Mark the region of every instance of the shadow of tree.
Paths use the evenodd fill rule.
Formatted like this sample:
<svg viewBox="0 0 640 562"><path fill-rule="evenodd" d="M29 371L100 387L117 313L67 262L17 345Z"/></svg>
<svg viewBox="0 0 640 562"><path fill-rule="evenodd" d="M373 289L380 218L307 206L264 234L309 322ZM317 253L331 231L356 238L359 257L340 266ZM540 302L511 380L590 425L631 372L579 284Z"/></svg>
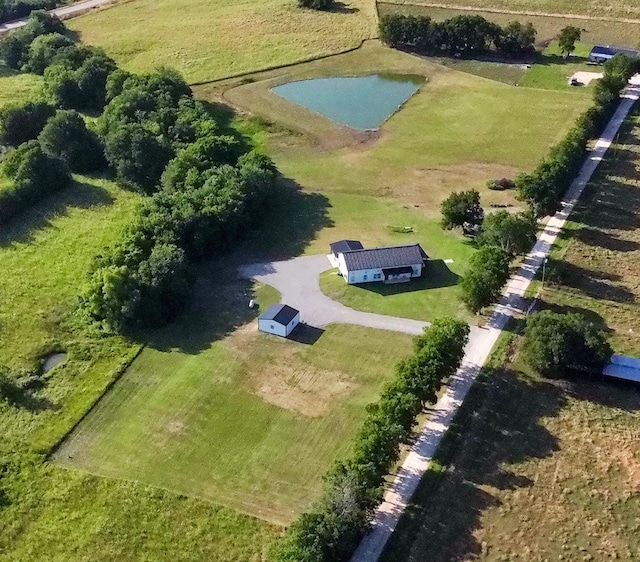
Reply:
<svg viewBox="0 0 640 562"><path fill-rule="evenodd" d="M409 283L393 284L384 284L383 282L356 284L357 287L383 296L387 296L431 289L453 286L458 284L460 277L449 269L443 260L427 260L421 278L413 279Z"/></svg>
<svg viewBox="0 0 640 562"><path fill-rule="evenodd" d="M598 246L604 249L616 252L630 252L640 250L640 243L632 240L627 240L616 236L610 232L590 227L584 227L575 232L574 237L586 245L593 246Z"/></svg>
<svg viewBox="0 0 640 562"><path fill-rule="evenodd" d="M484 512L489 508L502 506L502 500L489 489L514 490L532 486L533 482L527 475L517 473L517 464L535 458L546 458L558 450L558 439L540 422L544 417L557 416L567 401L561 386L531 378L508 369L486 369L468 396L452 426L446 434L438 451L436 459L439 466L447 469L432 468L423 479L410 506L405 513L382 558L386 562L396 561L429 562L467 560L480 554L482 547L476 534Z"/></svg>
<svg viewBox="0 0 640 562"><path fill-rule="evenodd" d="M339 1L335 1L330 11L333 12L345 14L351 14L356 13L360 11L360 9L356 7L346 5L344 2Z"/></svg>
<svg viewBox="0 0 640 562"><path fill-rule="evenodd" d="M55 410L59 407L48 399L35 395L21 385L5 376L0 375L0 400L4 400L8 404L13 407L26 410L32 413L38 413L47 410Z"/></svg>
<svg viewBox="0 0 640 562"><path fill-rule="evenodd" d="M114 199L108 191L102 187L87 183L75 181L72 185L60 192L53 194L29 209L20 214L7 224L0 228L0 247L6 247L18 242L23 243L32 243L35 232L51 226L53 220L58 217L65 216L69 208L88 209L95 207L113 204Z"/></svg>
<svg viewBox="0 0 640 562"><path fill-rule="evenodd" d="M563 285L580 291L588 297L622 303L635 302L635 294L629 288L618 283L622 278L617 274L588 269L567 261L551 260L551 278Z"/></svg>
<svg viewBox="0 0 640 562"><path fill-rule="evenodd" d="M320 193L303 191L298 183L289 178L282 178L274 194L260 226L248 234L244 242L238 246L238 250L233 257L237 263L253 263L288 259L300 255L321 229L335 225L328 214L330 203L327 197Z"/></svg>

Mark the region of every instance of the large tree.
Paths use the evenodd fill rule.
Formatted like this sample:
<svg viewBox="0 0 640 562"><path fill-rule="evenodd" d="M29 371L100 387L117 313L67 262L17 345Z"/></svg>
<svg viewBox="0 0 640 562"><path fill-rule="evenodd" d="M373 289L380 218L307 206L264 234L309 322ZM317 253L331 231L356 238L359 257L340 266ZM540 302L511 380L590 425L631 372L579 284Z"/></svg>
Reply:
<svg viewBox="0 0 640 562"><path fill-rule="evenodd" d="M441 204L441 209L442 215L441 224L444 229L452 229L458 227L465 227L469 225L472 227L478 226L483 223L484 212L480 204L480 195L478 191L473 189L462 192L454 192L446 199Z"/></svg>
<svg viewBox="0 0 640 562"><path fill-rule="evenodd" d="M504 250L495 246L484 246L470 258L468 269L460 284L462 292L462 300L472 312L477 312L497 301L503 287L509 276L509 254Z"/></svg>
<svg viewBox="0 0 640 562"><path fill-rule="evenodd" d="M560 375L575 370L600 373L612 355L612 349L603 330L597 327L580 314L572 313L563 314L550 311L544 311L530 315L527 321L524 343L522 351L526 361L542 375Z"/></svg>
<svg viewBox="0 0 640 562"><path fill-rule="evenodd" d="M526 253L534 243L536 239L537 224L535 218L532 213L524 213L514 214L507 211L500 211L488 215L484 221L481 235L478 238L478 243L483 246L497 246L504 250L511 256Z"/></svg>
<svg viewBox="0 0 640 562"><path fill-rule="evenodd" d="M559 45L561 52L566 59L575 49L575 43L581 39L581 29L574 26L565 26L560 32L558 39Z"/></svg>

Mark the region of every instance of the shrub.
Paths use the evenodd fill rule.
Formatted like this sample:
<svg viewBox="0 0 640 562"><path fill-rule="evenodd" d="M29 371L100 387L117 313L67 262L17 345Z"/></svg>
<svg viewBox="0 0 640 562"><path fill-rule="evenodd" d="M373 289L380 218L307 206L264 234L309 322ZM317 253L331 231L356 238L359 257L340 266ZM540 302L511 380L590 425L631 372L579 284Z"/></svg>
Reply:
<svg viewBox="0 0 640 562"><path fill-rule="evenodd" d="M562 375L574 370L600 373L611 357L613 352L604 332L578 313L555 313L551 311L543 311L528 316L522 352L525 359L534 369L545 375Z"/></svg>
<svg viewBox="0 0 640 562"><path fill-rule="evenodd" d="M441 204L441 211L442 215L441 224L442 228L447 229L452 229L458 227L465 227L465 225L477 226L483 223L484 212L480 204L480 193L476 190L469 190L462 192L454 192L446 199Z"/></svg>
<svg viewBox="0 0 640 562"><path fill-rule="evenodd" d="M298 0L299 7L308 8L316 10L327 11L332 9L335 4L335 0Z"/></svg>
<svg viewBox="0 0 640 562"><path fill-rule="evenodd" d="M491 190L501 191L515 188L515 183L513 180L506 178L500 178L502 179L489 180L487 183L487 188Z"/></svg>
<svg viewBox="0 0 640 562"><path fill-rule="evenodd" d="M27 59L23 66L23 70L37 74L43 75L46 68L52 64L60 49L74 45L73 41L68 37L59 33L49 33L51 34L42 35L34 39L31 43L28 50Z"/></svg>
<svg viewBox="0 0 640 562"><path fill-rule="evenodd" d="M30 102L18 105L10 105L5 107L0 110L0 144L16 147L23 143L36 138L40 133L44 127L48 119L54 114L55 110L53 107L45 103L37 103Z"/></svg>
<svg viewBox="0 0 640 562"><path fill-rule="evenodd" d="M460 283L460 287L462 291L462 300L472 312L477 312L497 301L509 276L509 254L504 250L495 246L483 246L470 259L467 272Z"/></svg>
<svg viewBox="0 0 640 562"><path fill-rule="evenodd" d="M0 191L0 224L6 223L22 210L24 210L37 201L69 185L71 178L66 164L58 158L45 153L37 141L30 141L8 153L2 164L2 171L13 182L11 187Z"/></svg>
<svg viewBox="0 0 640 562"><path fill-rule="evenodd" d="M84 173L96 171L106 166L103 146L95 133L87 128L84 120L77 112L60 110L49 121L42 131L38 139L44 150L48 153L64 160L73 172Z"/></svg>

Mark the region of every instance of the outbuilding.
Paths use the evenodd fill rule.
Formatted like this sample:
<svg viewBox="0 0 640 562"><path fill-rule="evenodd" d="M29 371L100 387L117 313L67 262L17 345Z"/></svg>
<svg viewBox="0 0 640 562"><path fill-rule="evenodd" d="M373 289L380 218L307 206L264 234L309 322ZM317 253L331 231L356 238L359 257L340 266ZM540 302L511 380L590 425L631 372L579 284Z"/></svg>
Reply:
<svg viewBox="0 0 640 562"><path fill-rule="evenodd" d="M623 54L632 58L640 58L640 51L619 47L596 45L591 51L589 57L590 62L601 64L606 62L612 58L617 54Z"/></svg>
<svg viewBox="0 0 640 562"><path fill-rule="evenodd" d="M349 284L355 284L372 282L397 283L408 282L413 278L421 276L425 261L429 257L418 243L413 244L381 247L366 249L357 241L344 241L330 245L334 257L337 250L337 266L345 281ZM357 242L360 248L334 247L345 242Z"/></svg>
<svg viewBox="0 0 640 562"><path fill-rule="evenodd" d="M277 335L283 337L288 337L300 321L300 312L297 310L285 304L274 304L267 309L264 313L259 316L258 321L258 327L260 331Z"/></svg>

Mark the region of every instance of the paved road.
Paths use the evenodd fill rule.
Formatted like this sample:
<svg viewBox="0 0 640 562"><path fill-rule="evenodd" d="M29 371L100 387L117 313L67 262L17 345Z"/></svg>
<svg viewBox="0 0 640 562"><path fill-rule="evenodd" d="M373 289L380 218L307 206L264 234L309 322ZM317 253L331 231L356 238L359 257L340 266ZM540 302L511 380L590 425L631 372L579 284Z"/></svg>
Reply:
<svg viewBox="0 0 640 562"><path fill-rule="evenodd" d="M240 276L247 278L251 278L274 287L281 293L283 302L301 311L301 320L310 325L321 328L333 323L352 324L416 335L421 333L428 323L414 320L357 311L334 301L322 293L319 283L320 273L333 268L326 255L313 255L300 257L285 261L251 265L240 267Z"/></svg>
<svg viewBox="0 0 640 562"><path fill-rule="evenodd" d="M437 450L441 440L507 323L510 319L523 314L527 309L527 300L523 297L526 291L578 201L585 187L614 139L617 132L633 105L640 97L640 74L633 79L620 105L603 134L587 158L576 179L570 187L561 204L561 210L551 217L532 250L526 257L522 266L508 283L501 300L485 329L472 331L461 367L434 409L433 414L422 430L417 441L400 469L396 478L385 494L383 502L376 512L372 530L361 542L350 562L378 562L389 539Z"/></svg>
<svg viewBox="0 0 640 562"><path fill-rule="evenodd" d="M66 6L50 10L49 13L53 14L63 19L67 19L76 15L79 15L94 8L109 4L115 0L84 0L86 1L79 2ZM21 27L25 25L28 18L25 18L1 24L0 25L0 34Z"/></svg>

